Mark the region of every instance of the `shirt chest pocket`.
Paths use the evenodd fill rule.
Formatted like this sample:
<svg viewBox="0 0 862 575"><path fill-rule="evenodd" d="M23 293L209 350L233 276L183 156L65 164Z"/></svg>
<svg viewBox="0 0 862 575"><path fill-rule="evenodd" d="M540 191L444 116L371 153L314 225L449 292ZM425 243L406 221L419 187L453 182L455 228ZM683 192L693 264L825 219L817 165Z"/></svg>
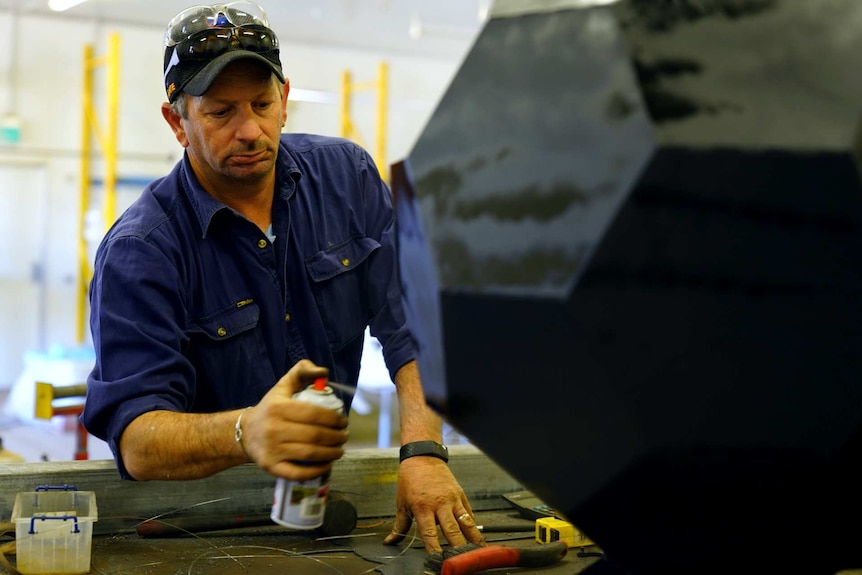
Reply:
<svg viewBox="0 0 862 575"><path fill-rule="evenodd" d="M227 341L234 337L254 328L259 324L260 312L258 305L251 301L239 303L226 309L215 313L207 317L192 320L190 330L194 333L214 341Z"/></svg>
<svg viewBox="0 0 862 575"><path fill-rule="evenodd" d="M330 346L336 352L354 338L362 334L373 314L370 304L369 288L376 283L386 285L389 278L369 278L369 260L375 251L382 247L376 240L365 237L355 237L338 245L317 253L306 261L306 268L320 317L323 323Z"/></svg>
<svg viewBox="0 0 862 575"><path fill-rule="evenodd" d="M257 397L274 382L274 377L259 324L260 320L260 310L257 304L250 301L240 303L202 318L192 319L189 326L190 338L190 356L196 368L198 384L195 404L201 409L208 407L226 408L247 405L250 398ZM214 399L214 406L207 405Z"/></svg>

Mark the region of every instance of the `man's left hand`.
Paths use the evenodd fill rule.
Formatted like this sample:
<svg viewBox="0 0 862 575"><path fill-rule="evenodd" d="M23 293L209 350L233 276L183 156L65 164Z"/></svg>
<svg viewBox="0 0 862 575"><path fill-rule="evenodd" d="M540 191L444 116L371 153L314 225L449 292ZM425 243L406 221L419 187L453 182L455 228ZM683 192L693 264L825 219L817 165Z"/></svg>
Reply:
<svg viewBox="0 0 862 575"><path fill-rule="evenodd" d="M470 544L485 545L484 539L476 524L468 499L446 463L433 457L418 456L407 459L400 464L397 498L397 508L393 529L382 543L389 545L398 544L406 537L415 518L419 534L428 553L438 553L442 550L437 529L438 523L444 537L453 548Z"/></svg>

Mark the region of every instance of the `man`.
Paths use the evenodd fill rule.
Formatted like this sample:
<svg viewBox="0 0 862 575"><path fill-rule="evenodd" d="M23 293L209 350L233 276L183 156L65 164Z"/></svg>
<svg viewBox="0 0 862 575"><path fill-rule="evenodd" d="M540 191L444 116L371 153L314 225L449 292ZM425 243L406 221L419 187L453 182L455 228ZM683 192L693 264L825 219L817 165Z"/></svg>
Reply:
<svg viewBox="0 0 862 575"><path fill-rule="evenodd" d="M285 123L289 83L282 72L277 41L261 8L245 3L192 7L178 14L167 26L164 77L168 100L161 112L186 154L169 175L152 183L109 231L98 249L90 291L91 325L96 354L83 419L88 430L111 445L121 477L140 480L200 478L250 460L274 476L303 481L325 473L344 452L346 417L290 398L317 377L356 386L365 326L383 343L384 358L396 384L400 410L402 451L395 522L384 543L400 543L415 520L428 553L441 550L436 524L450 544L483 543L467 499L446 464L439 418L426 406L415 360L416 345L405 325L397 273L390 194L366 151L345 140L280 132Z"/></svg>

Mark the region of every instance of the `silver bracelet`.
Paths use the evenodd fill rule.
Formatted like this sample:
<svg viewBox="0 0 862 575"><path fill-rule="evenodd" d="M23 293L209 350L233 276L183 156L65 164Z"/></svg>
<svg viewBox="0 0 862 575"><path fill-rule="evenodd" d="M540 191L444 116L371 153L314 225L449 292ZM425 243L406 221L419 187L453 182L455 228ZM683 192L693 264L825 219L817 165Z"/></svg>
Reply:
<svg viewBox="0 0 862 575"><path fill-rule="evenodd" d="M244 414L252 406L250 406L243 409L239 414L235 424L235 441L240 444L244 451L246 450L242 444L243 431L241 427L241 420Z"/></svg>

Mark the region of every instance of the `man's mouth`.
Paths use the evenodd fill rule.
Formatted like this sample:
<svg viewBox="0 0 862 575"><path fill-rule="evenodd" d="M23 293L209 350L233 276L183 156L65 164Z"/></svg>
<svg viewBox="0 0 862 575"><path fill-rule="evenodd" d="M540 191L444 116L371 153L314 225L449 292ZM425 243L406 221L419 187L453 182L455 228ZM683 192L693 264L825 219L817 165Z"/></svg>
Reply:
<svg viewBox="0 0 862 575"><path fill-rule="evenodd" d="M230 156L231 159L234 163L243 165L255 163L266 158L266 150L260 150L254 152L238 154L234 154Z"/></svg>

